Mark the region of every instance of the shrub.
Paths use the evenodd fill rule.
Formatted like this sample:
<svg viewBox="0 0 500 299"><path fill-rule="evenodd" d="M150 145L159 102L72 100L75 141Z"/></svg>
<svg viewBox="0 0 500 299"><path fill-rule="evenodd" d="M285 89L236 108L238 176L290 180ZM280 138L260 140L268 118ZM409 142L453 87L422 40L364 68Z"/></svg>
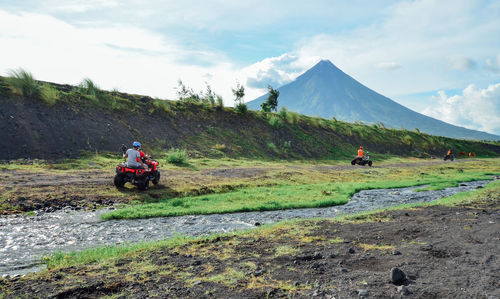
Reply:
<svg viewBox="0 0 500 299"><path fill-rule="evenodd" d="M274 152L278 152L278 150L276 146L273 142L268 142L267 144L267 148L274 151Z"/></svg>
<svg viewBox="0 0 500 299"><path fill-rule="evenodd" d="M179 165L188 163L187 162L187 157L186 150L184 150L172 148L167 154L167 155L166 159L167 163Z"/></svg>
<svg viewBox="0 0 500 299"><path fill-rule="evenodd" d="M280 110L279 113L280 117L284 120L287 120L288 112L287 108L283 106Z"/></svg>
<svg viewBox="0 0 500 299"><path fill-rule="evenodd" d="M223 98L221 96L217 95L216 98L216 103L217 107L222 108L224 107Z"/></svg>
<svg viewBox="0 0 500 299"><path fill-rule="evenodd" d="M81 92L87 95L96 97L100 91L97 85L89 78L85 78L79 85Z"/></svg>
<svg viewBox="0 0 500 299"><path fill-rule="evenodd" d="M235 106L236 113L244 115L245 114L248 112L248 108L246 104L244 103L240 103Z"/></svg>
<svg viewBox="0 0 500 299"><path fill-rule="evenodd" d="M42 85L40 93L41 99L49 105L51 106L55 104L59 98L59 91L55 88L48 84L43 84L45 85Z"/></svg>
<svg viewBox="0 0 500 299"><path fill-rule="evenodd" d="M14 93L22 96L33 97L39 97L40 93L40 86L31 73L21 68L16 69L18 70L10 70L9 73L8 83Z"/></svg>
<svg viewBox="0 0 500 299"><path fill-rule="evenodd" d="M214 149L221 151L225 150L226 149L226 145L224 144L216 144L214 147Z"/></svg>
<svg viewBox="0 0 500 299"><path fill-rule="evenodd" d="M268 123L274 128L279 128L281 125L281 120L277 117L273 115L269 118Z"/></svg>

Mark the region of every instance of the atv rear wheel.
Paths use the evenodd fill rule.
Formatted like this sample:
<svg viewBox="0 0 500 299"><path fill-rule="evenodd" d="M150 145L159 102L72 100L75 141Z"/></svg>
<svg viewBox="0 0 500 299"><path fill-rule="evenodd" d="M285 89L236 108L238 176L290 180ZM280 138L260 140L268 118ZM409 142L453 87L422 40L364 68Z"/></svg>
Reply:
<svg viewBox="0 0 500 299"><path fill-rule="evenodd" d="M116 174L114 178L114 185L118 188L122 188L126 182L126 181L123 175L120 174Z"/></svg>
<svg viewBox="0 0 500 299"><path fill-rule="evenodd" d="M145 178L141 180L139 180L138 185L139 190L147 190L149 187L149 178Z"/></svg>

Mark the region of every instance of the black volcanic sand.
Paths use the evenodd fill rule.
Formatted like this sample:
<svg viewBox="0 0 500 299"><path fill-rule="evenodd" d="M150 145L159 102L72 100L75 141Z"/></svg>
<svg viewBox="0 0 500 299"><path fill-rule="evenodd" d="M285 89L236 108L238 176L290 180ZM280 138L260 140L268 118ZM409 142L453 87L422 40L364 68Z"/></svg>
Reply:
<svg viewBox="0 0 500 299"><path fill-rule="evenodd" d="M104 263L58 269L0 281L0 289L6 298L28 297L33 298L95 298L105 296L115 296L119 298L143 298L147 297L174 298L262 298L270 297L314 298L355 298L359 297L380 298L396 297L425 298L500 298L500 266L498 260L500 240L499 192L489 191L482 199L472 203L452 207L438 206L414 209L387 211L342 221L327 220L307 221L267 228L253 233L199 240L185 245L133 254ZM390 282L392 268L399 268L404 274L400 281Z"/></svg>

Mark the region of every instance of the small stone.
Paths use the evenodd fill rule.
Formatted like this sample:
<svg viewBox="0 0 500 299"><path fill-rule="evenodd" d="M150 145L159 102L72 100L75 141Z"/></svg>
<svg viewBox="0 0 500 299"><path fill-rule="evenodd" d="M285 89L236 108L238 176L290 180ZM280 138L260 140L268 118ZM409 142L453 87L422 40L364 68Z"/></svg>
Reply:
<svg viewBox="0 0 500 299"><path fill-rule="evenodd" d="M368 291L363 289L358 289L357 292L360 297L364 297L368 295Z"/></svg>
<svg viewBox="0 0 500 299"><path fill-rule="evenodd" d="M328 256L331 258L336 258L337 256L337 254L333 253L332 253Z"/></svg>
<svg viewBox="0 0 500 299"><path fill-rule="evenodd" d="M194 282L193 285L198 285L202 283L202 281L200 280L198 280Z"/></svg>
<svg viewBox="0 0 500 299"><path fill-rule="evenodd" d="M254 276L258 276L262 275L266 273L266 270L264 269L258 269L260 270L256 270L254 273Z"/></svg>
<svg viewBox="0 0 500 299"><path fill-rule="evenodd" d="M201 265L201 261L200 260L196 260L191 264L194 266L196 266Z"/></svg>
<svg viewBox="0 0 500 299"><path fill-rule="evenodd" d="M313 259L321 259L323 258L322 254L318 252L314 252L313 257Z"/></svg>
<svg viewBox="0 0 500 299"><path fill-rule="evenodd" d="M400 293L404 295L408 295L410 293L407 287L403 285L399 286L396 288L398 293Z"/></svg>
<svg viewBox="0 0 500 299"><path fill-rule="evenodd" d="M394 255L401 255L401 252L396 250L393 250L392 253Z"/></svg>
<svg viewBox="0 0 500 299"><path fill-rule="evenodd" d="M409 212L408 214L406 211L405 216L409 216Z"/></svg>
<svg viewBox="0 0 500 299"><path fill-rule="evenodd" d="M350 254L354 254L355 252L356 251L352 248L349 248L348 253Z"/></svg>
<svg viewBox="0 0 500 299"><path fill-rule="evenodd" d="M399 285L403 283L406 278L406 274L400 269L396 267L391 269L391 282L394 284Z"/></svg>

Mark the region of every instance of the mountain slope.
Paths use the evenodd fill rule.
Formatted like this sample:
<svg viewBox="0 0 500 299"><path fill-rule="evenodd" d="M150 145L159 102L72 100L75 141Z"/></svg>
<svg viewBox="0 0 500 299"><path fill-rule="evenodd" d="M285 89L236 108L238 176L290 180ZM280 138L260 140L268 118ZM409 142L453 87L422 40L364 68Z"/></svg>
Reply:
<svg viewBox="0 0 500 299"><path fill-rule="evenodd" d="M308 115L329 118L333 117L337 119L350 122L359 121L374 123L382 122L386 126L397 128L401 127L412 130L416 128L430 134L458 138L484 140L500 140L500 136L455 126L413 111L368 88L340 70L328 60L323 60L292 82L279 88L280 94L278 101L280 108L284 106L290 110ZM260 110L260 104L266 100L267 94L248 103L249 109Z"/></svg>

